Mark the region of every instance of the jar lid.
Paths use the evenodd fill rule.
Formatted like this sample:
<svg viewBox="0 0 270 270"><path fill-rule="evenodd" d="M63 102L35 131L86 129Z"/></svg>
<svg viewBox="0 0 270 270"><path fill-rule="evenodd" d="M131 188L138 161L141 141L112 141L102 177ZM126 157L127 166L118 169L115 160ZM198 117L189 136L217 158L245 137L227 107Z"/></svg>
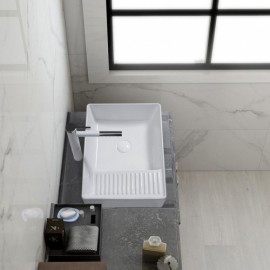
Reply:
<svg viewBox="0 0 270 270"><path fill-rule="evenodd" d="M148 240L149 245L155 247L156 247L160 246L162 242L160 237L158 236L150 236L150 238Z"/></svg>

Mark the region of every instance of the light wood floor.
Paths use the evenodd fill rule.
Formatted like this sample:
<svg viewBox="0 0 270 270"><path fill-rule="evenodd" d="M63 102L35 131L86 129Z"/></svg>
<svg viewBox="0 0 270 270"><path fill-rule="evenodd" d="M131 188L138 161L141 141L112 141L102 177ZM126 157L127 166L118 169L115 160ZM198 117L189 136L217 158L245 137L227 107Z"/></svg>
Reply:
<svg viewBox="0 0 270 270"><path fill-rule="evenodd" d="M180 200L181 222L180 231L182 260L183 270L270 270L270 172L180 172Z"/></svg>

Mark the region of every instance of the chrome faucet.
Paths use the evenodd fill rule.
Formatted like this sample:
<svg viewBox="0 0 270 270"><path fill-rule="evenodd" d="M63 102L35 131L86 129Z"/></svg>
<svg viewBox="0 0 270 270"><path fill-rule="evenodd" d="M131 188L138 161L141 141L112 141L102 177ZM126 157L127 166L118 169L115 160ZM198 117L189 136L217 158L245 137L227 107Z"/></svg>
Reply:
<svg viewBox="0 0 270 270"><path fill-rule="evenodd" d="M76 127L73 125L68 125L67 129L66 130L71 149L75 160L78 161L82 160L83 156L80 144L79 137L101 137L108 136L113 137L118 136L122 136L122 131L93 131L92 132L91 127Z"/></svg>

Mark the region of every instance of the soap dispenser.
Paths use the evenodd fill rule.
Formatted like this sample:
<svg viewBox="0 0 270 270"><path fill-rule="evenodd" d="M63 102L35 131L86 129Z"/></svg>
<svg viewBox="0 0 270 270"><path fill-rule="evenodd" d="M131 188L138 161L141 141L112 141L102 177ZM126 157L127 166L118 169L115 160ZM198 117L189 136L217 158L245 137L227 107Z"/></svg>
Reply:
<svg viewBox="0 0 270 270"><path fill-rule="evenodd" d="M143 260L144 262L153 263L157 263L158 259L163 256L164 256L166 252L167 244L162 242L160 237L158 236L151 236L149 239L144 241L143 244Z"/></svg>

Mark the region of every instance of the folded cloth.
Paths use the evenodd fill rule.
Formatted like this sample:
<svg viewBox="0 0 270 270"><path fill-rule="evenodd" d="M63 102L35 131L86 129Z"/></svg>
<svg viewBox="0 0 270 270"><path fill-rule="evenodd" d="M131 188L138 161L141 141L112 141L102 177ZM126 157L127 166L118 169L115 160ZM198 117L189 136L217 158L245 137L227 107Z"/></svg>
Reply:
<svg viewBox="0 0 270 270"><path fill-rule="evenodd" d="M80 253L93 254L97 253L98 247L98 242L99 228L96 226L89 226L83 225L85 226L75 226L70 229L68 243L66 250L67 253Z"/></svg>

